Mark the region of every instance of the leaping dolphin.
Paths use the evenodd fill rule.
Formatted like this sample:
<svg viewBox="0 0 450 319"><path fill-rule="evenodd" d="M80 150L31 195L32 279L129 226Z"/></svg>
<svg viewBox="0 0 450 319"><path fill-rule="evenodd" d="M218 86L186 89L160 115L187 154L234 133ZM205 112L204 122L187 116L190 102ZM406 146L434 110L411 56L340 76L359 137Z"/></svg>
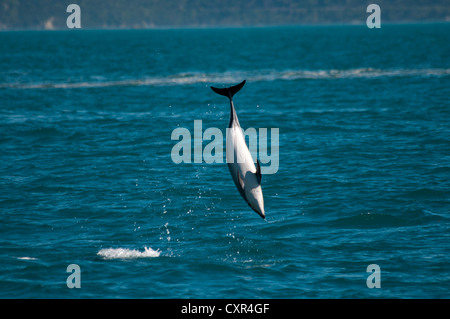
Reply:
<svg viewBox="0 0 450 319"><path fill-rule="evenodd" d="M265 220L264 202L261 184L261 169L258 159L256 166L249 150L246 144L242 129L237 116L233 101L233 96L245 85L245 80L239 84L226 88L219 88L211 87L212 90L218 94L228 97L230 101L230 116L226 140L226 158L229 169L234 182L239 192L251 208Z"/></svg>

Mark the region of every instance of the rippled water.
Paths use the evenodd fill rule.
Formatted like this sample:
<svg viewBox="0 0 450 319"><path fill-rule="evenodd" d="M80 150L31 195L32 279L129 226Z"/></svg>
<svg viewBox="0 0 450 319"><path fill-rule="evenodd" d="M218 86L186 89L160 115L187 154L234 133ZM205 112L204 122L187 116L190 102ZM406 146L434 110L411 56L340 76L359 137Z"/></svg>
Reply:
<svg viewBox="0 0 450 319"><path fill-rule="evenodd" d="M450 169L450 59L449 24L391 25L375 31L362 26L118 31L0 32L0 147L0 263L0 296L6 298L337 298L449 298L450 283L449 257ZM202 120L203 131L213 126L225 131L230 111L225 98L213 93L208 87L235 84L247 78L247 85L235 96L235 104L242 128L279 128L279 167L277 173L262 176L267 222L251 210L237 192L225 163L174 163L171 158L173 130L182 126L194 134L194 120ZM69 289L66 283L69 264L78 264L81 270L81 289ZM369 264L378 264L381 270L381 288L367 288Z"/></svg>

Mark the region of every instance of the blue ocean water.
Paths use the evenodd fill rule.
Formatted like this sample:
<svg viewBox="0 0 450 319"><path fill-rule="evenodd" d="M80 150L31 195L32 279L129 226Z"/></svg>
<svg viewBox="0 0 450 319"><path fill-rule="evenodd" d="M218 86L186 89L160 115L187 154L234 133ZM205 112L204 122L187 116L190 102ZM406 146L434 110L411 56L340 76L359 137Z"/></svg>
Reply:
<svg viewBox="0 0 450 319"><path fill-rule="evenodd" d="M351 26L198 29L23 32L0 32L0 298L448 298L450 294L450 24L383 25L381 29ZM262 176L267 221L262 220L239 196L225 163L174 163L170 154L177 141L171 139L172 131L181 126L194 133L194 120L202 120L203 128L227 128L229 112L227 100L211 91L209 86L231 86L245 79L247 83L234 100L242 128L279 128L279 167L277 173ZM80 266L80 288L67 288L68 265ZM368 288L368 265L378 264L381 288Z"/></svg>

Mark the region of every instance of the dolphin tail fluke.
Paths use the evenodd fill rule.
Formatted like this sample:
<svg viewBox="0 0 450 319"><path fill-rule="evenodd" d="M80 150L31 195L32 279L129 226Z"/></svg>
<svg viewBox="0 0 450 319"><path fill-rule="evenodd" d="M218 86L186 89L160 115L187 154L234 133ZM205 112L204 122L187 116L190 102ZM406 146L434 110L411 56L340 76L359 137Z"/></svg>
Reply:
<svg viewBox="0 0 450 319"><path fill-rule="evenodd" d="M228 97L231 100L234 95L243 87L246 82L246 80L244 80L244 81L234 86L233 86L226 88L216 88L211 86L211 89L218 94L221 95Z"/></svg>

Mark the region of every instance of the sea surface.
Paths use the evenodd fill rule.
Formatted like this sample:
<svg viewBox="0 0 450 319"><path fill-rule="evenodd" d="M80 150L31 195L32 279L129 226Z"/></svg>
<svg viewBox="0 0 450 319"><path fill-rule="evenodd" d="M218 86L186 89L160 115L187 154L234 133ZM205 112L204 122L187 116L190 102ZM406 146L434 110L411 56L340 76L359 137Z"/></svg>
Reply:
<svg viewBox="0 0 450 319"><path fill-rule="evenodd" d="M440 298L450 298L450 24L382 25L382 29L352 26L137 30L14 31L0 33L0 298ZM248 83L233 97L240 123L245 128L267 128L269 154L275 138L270 129L279 128L279 163L275 174L262 175L266 221L253 212L236 190L225 161L194 163L194 120L202 120L202 132L216 127L225 133L229 115L229 101L208 88L233 86L245 79ZM175 164L171 151L180 140L171 138L175 128L185 128L192 136L192 160ZM204 148L213 140L204 139L200 147ZM78 265L80 272L70 270L72 264ZM375 263L380 271L367 271ZM81 288L68 288L77 282Z"/></svg>

